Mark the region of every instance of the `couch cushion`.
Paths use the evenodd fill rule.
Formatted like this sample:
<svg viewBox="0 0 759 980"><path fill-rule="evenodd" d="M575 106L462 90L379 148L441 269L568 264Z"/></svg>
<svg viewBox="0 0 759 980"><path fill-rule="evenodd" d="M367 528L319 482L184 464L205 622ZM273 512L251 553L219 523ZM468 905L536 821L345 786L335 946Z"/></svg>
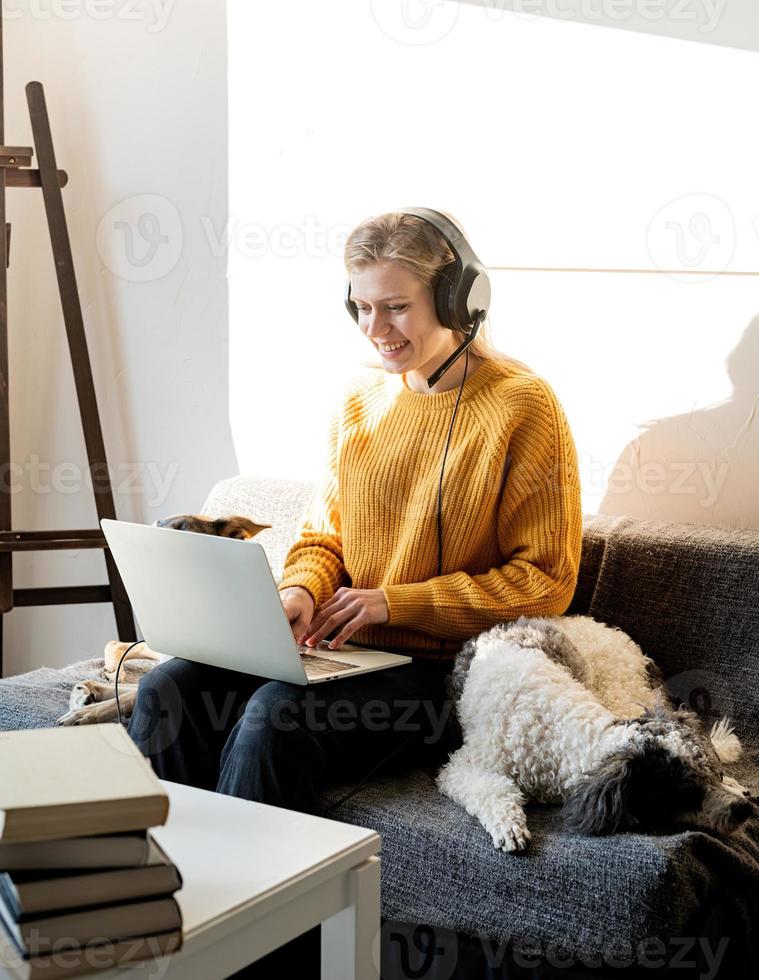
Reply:
<svg viewBox="0 0 759 980"><path fill-rule="evenodd" d="M734 722L737 734L748 744L759 744L759 531L706 525L645 521L619 517L609 531L588 612L594 619L613 625L628 633L662 669L669 691L709 720L726 713Z"/></svg>
<svg viewBox="0 0 759 980"><path fill-rule="evenodd" d="M527 851L514 855L497 850L478 821L437 791L431 771L419 769L372 782L332 811L329 817L374 829L382 835L382 915L387 919L430 924L508 944L513 941L538 943L541 949L556 945L571 955L604 957L632 947L651 937L702 936L715 926L717 936L735 934L731 942L758 957L759 939L751 933L751 923L759 922L759 819L753 818L729 843L697 831L655 837L629 833L597 839L564 831L560 808L528 804L527 811L532 838ZM340 798L351 787L335 786L323 795L324 806ZM719 914L720 923L708 922Z"/></svg>

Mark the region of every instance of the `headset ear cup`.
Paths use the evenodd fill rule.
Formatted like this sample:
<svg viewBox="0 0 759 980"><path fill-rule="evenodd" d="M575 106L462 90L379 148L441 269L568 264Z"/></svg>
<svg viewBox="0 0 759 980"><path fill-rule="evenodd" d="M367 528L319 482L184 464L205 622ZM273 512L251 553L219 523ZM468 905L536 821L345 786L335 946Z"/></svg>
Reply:
<svg viewBox="0 0 759 980"><path fill-rule="evenodd" d="M348 278L345 289L344 300L346 308L348 312L357 324L359 316L357 307L351 298L351 285L350 278Z"/></svg>
<svg viewBox="0 0 759 980"><path fill-rule="evenodd" d="M453 291L455 287L457 263L454 261L443 267L439 273L434 288L434 297L437 319L442 325L451 329L456 328L451 316L453 309Z"/></svg>
<svg viewBox="0 0 759 980"><path fill-rule="evenodd" d="M467 332L473 323L478 311L486 311L490 308L491 294L490 281L486 271L479 263L472 263L466 267L461 279L458 300L460 297L461 309L456 313L467 325Z"/></svg>

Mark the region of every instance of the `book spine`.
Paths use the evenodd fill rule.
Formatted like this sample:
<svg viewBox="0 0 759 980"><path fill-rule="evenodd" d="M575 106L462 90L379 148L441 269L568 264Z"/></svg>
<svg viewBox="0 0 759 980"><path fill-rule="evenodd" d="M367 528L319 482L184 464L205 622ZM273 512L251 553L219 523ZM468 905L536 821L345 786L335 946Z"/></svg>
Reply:
<svg viewBox="0 0 759 980"><path fill-rule="evenodd" d="M165 824L168 814L168 798L164 793L152 796L126 800L119 809L119 799L109 799L92 803L84 810L81 804L63 804L44 807L27 807L5 812L6 820L0 841L15 842L32 842L82 836L112 834L131 831L143 831L147 828Z"/></svg>
<svg viewBox="0 0 759 980"><path fill-rule="evenodd" d="M150 853L150 839L146 830L115 835L98 835L31 842L0 842L0 869L12 872L41 870L58 871L85 871L89 869L138 867L146 864Z"/></svg>
<svg viewBox="0 0 759 980"><path fill-rule="evenodd" d="M158 865L78 876L66 876L60 879L44 880L18 884L14 888L17 898L15 903L8 902L12 912L14 904L17 910L16 919L27 918L60 911L110 905L173 894L180 886L179 876L173 865Z"/></svg>
<svg viewBox="0 0 759 980"><path fill-rule="evenodd" d="M57 943L64 941L74 944L83 945L93 941L106 941L144 935L149 931L165 932L181 928L181 914L175 898L164 898L140 902L123 903L113 906L103 906L78 912L30 920L18 925L21 941L28 955L46 954Z"/></svg>

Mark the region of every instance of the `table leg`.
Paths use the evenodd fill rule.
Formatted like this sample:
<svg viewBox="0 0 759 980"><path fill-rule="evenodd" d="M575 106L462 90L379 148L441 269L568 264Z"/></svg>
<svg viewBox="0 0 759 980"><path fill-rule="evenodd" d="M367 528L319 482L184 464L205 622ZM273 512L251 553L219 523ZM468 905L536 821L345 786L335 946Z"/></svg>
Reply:
<svg viewBox="0 0 759 980"><path fill-rule="evenodd" d="M380 938L380 858L373 856L348 873L351 898L351 904L340 912L323 922L321 929L321 980L379 980Z"/></svg>

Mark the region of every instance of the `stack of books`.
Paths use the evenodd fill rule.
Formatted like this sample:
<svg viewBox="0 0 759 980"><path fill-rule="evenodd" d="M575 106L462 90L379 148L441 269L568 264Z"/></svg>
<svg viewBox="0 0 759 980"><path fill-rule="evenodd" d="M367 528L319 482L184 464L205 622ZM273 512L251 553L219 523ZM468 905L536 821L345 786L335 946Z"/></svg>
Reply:
<svg viewBox="0 0 759 980"><path fill-rule="evenodd" d="M148 762L120 724L115 723L7 732L0 732L0 974L23 980L80 976L175 953L182 945L181 911L174 895L183 882L180 873L149 829L164 824L168 815L168 797Z"/></svg>

